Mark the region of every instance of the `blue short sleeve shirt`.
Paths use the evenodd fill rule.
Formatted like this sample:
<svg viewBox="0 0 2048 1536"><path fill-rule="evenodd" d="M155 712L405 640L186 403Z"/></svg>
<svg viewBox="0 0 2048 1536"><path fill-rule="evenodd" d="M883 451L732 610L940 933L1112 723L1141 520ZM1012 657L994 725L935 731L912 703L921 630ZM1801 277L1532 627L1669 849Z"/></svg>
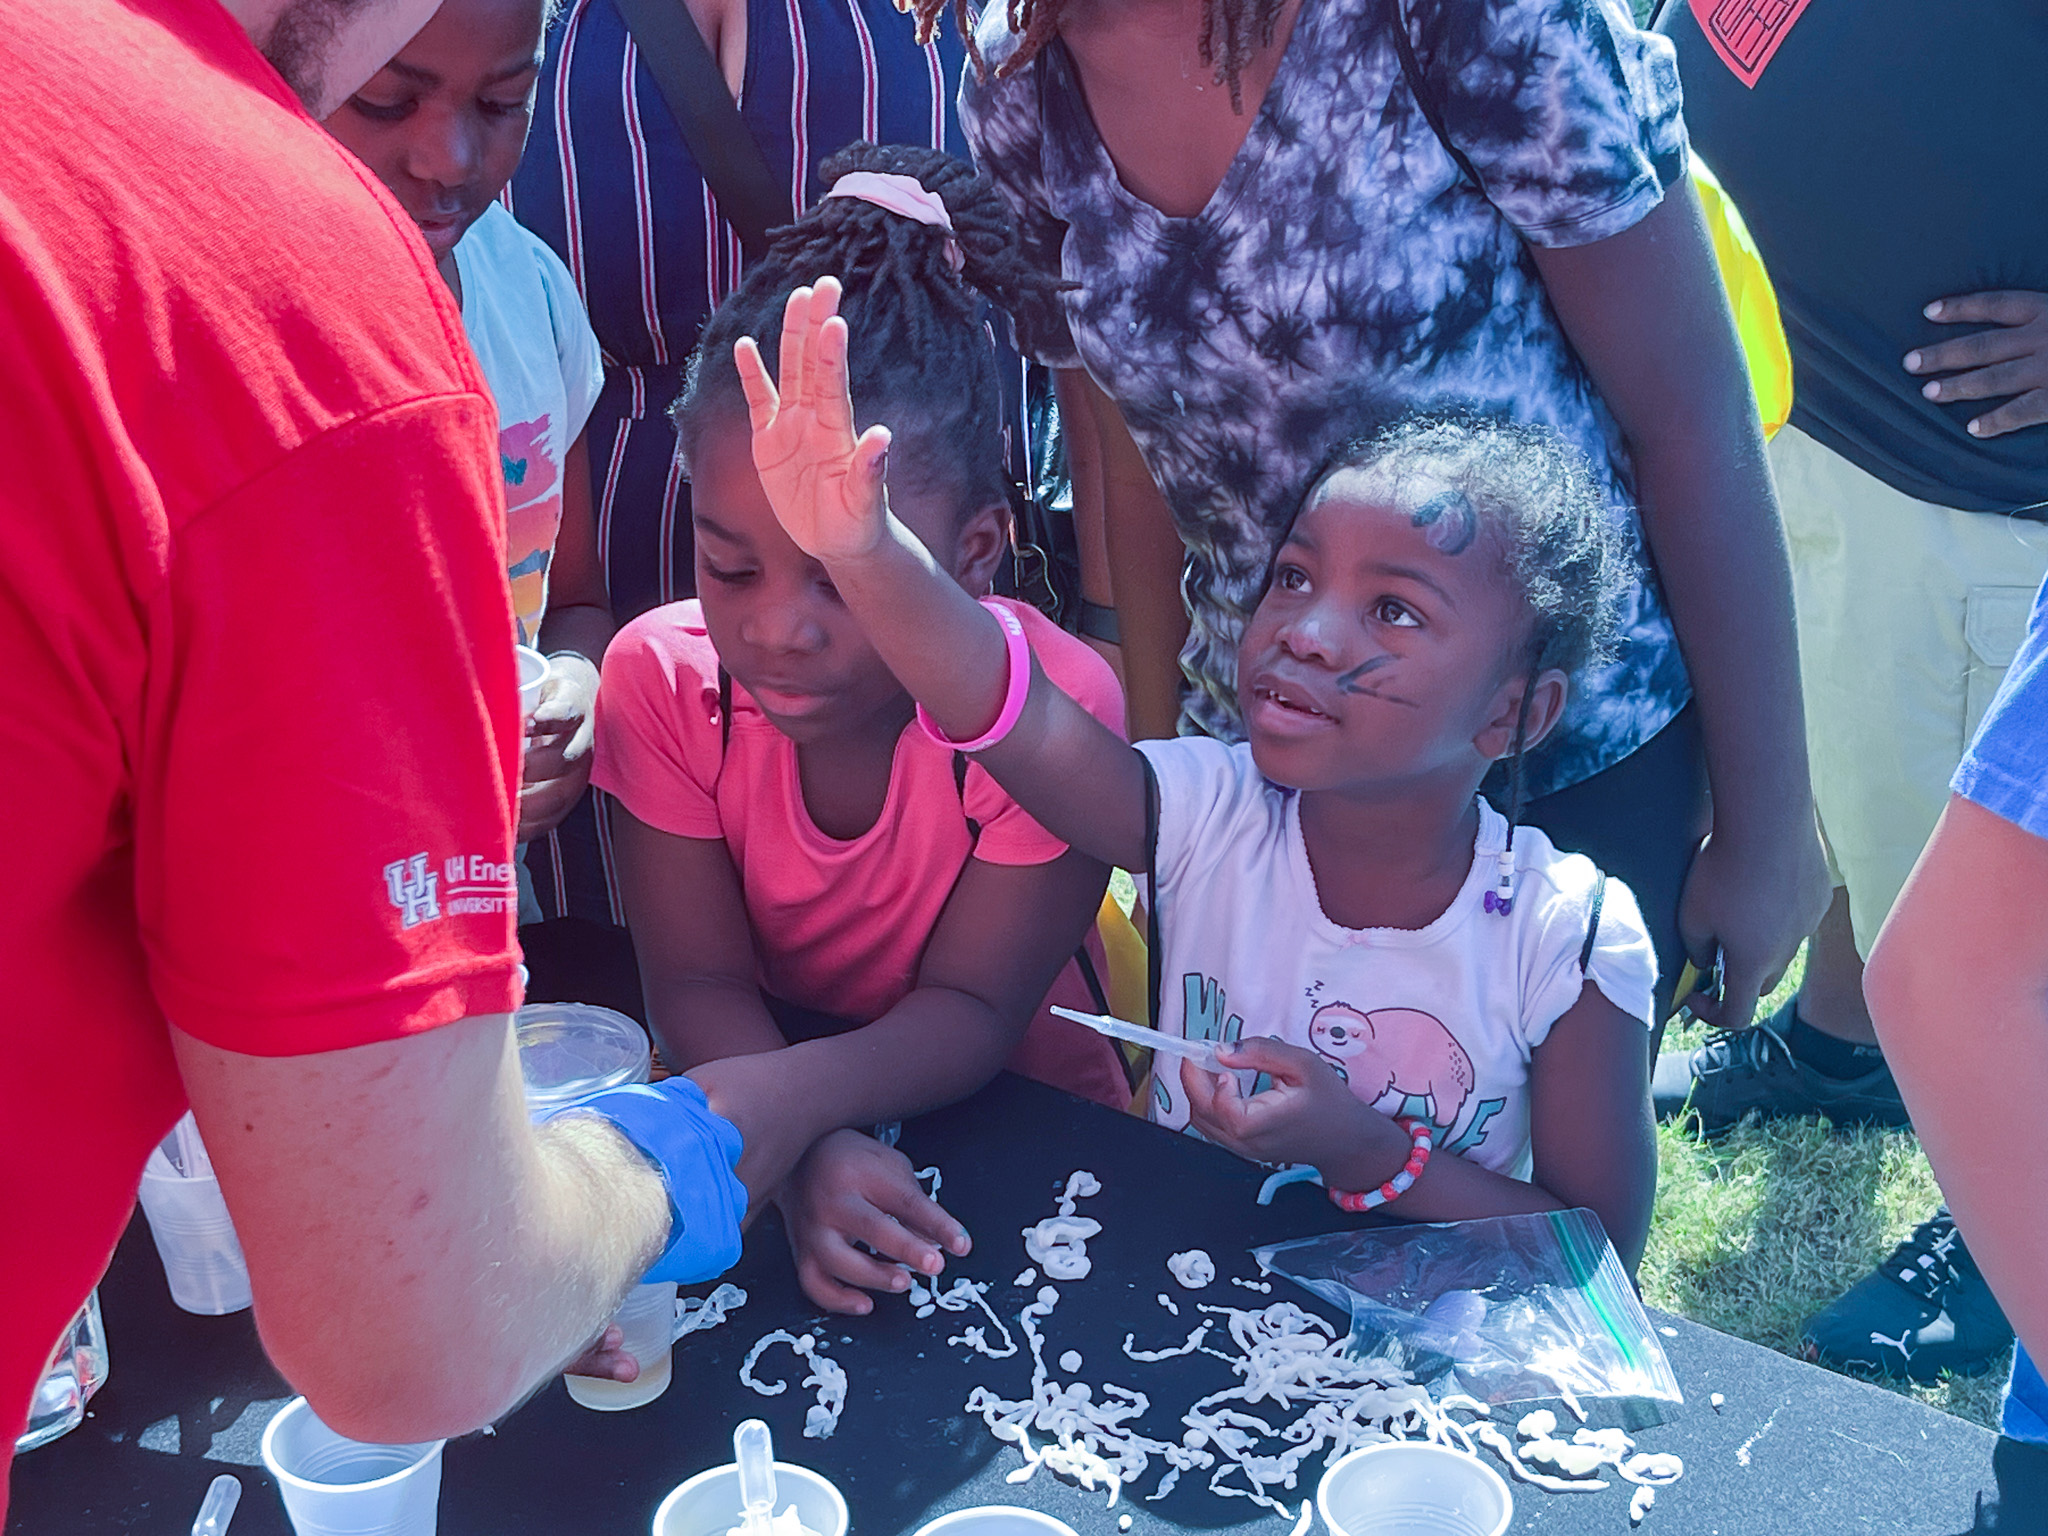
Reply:
<svg viewBox="0 0 2048 1536"><path fill-rule="evenodd" d="M1954 792L2010 821L2035 836L2048 839L2048 583L2037 596L2025 639L1951 783Z"/></svg>

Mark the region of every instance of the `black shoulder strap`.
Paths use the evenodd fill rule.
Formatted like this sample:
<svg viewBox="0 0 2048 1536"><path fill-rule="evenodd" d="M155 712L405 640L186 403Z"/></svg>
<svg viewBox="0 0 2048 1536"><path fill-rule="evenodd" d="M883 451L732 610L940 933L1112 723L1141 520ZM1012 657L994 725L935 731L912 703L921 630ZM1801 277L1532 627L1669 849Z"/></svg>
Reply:
<svg viewBox="0 0 2048 1536"><path fill-rule="evenodd" d="M1586 973L1596 945L1597 937L1604 906L1604 899L1608 881L1607 875L1596 867L1596 881L1591 901L1587 931L1579 959L1579 966L1583 977Z"/></svg>
<svg viewBox="0 0 2048 1536"><path fill-rule="evenodd" d="M1156 775L1148 757L1139 752L1144 775L1146 863L1148 877L1147 906L1148 1021L1154 1029L1163 1028L1161 1013L1162 941L1161 895L1158 871L1159 823L1159 790Z"/></svg>
<svg viewBox="0 0 2048 1536"><path fill-rule="evenodd" d="M1484 197L1488 196L1484 184L1468 158L1451 139L1446 129L1439 106L1425 81L1408 32L1406 10L1403 0L1385 0L1392 17L1391 31L1404 78L1417 105L1444 149L1468 181Z"/></svg>
<svg viewBox="0 0 2048 1536"><path fill-rule="evenodd" d="M758 259L766 249L769 230L792 223L790 200L744 123L717 64L682 0L613 0L632 35L639 56L652 75L725 218L732 225L749 260Z"/></svg>
<svg viewBox="0 0 2048 1536"><path fill-rule="evenodd" d="M721 747L721 771L724 757L729 747L732 731L733 684L730 673L721 664L718 670L718 705L720 721Z"/></svg>
<svg viewBox="0 0 2048 1536"><path fill-rule="evenodd" d="M970 837L970 856L978 844L982 828L978 820L966 812L965 793L969 760L965 754L957 751L953 754L953 776L963 815Z"/></svg>

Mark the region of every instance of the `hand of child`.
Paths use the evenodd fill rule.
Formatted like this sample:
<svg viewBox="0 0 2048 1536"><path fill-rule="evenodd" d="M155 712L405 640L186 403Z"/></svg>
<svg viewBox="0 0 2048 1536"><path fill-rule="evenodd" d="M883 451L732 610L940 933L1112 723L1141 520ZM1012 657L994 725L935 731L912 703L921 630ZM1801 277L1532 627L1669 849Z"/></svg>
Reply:
<svg viewBox="0 0 2048 1536"><path fill-rule="evenodd" d="M563 1367L563 1373L627 1383L637 1380L640 1367L637 1358L625 1349L623 1332L617 1325L608 1325L592 1343Z"/></svg>
<svg viewBox="0 0 2048 1536"><path fill-rule="evenodd" d="M517 840L523 844L552 830L566 818L586 789L592 766L593 719L598 670L582 657L564 654L551 658L551 669L527 731L523 759Z"/></svg>
<svg viewBox="0 0 2048 1536"><path fill-rule="evenodd" d="M965 1230L917 1184L908 1158L859 1132L841 1129L819 1138L785 1183L778 1197L803 1290L814 1303L829 1311L865 1316L875 1305L865 1291L903 1292L910 1282L900 1263L930 1277L942 1271L947 1253L963 1257L971 1247Z"/></svg>
<svg viewBox="0 0 2048 1536"><path fill-rule="evenodd" d="M1221 1046L1218 1060L1229 1070L1215 1075L1186 1060L1180 1070L1192 1125L1205 1137L1247 1158L1266 1163L1309 1163L1325 1171L1325 1177L1347 1177L1362 1163L1374 1167L1392 1157L1389 1174L1408 1156L1408 1139L1392 1121L1359 1101L1333 1066L1319 1055L1270 1037L1257 1037ZM1264 1073L1272 1086L1247 1097L1233 1074L1244 1069Z"/></svg>
<svg viewBox="0 0 2048 1536"><path fill-rule="evenodd" d="M891 434L877 424L855 439L847 363L848 331L838 313L840 282L828 275L812 287L795 288L787 301L780 343L779 383L770 379L756 341L746 336L735 345L735 362L751 415L755 469L777 517L794 543L811 556L827 563L868 553L880 543L887 523L883 473Z"/></svg>

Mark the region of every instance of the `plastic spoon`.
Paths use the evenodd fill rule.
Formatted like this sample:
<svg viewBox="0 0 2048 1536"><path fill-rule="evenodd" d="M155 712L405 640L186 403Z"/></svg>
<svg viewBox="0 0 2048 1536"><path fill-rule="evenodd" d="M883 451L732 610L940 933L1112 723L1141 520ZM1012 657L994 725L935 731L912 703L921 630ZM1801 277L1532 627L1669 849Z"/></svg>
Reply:
<svg viewBox="0 0 2048 1536"><path fill-rule="evenodd" d="M241 1497L242 1487L238 1478L222 1473L213 1480L191 1527L191 1536L224 1536Z"/></svg>
<svg viewBox="0 0 2048 1536"><path fill-rule="evenodd" d="M771 1433L765 1421L751 1419L741 1423L734 1432L733 1440L742 1508L741 1536L770 1536L776 1487Z"/></svg>
<svg viewBox="0 0 2048 1536"><path fill-rule="evenodd" d="M1219 1063L1216 1043L1204 1040L1191 1040L1103 1015L1087 1014L1056 1005L1050 1009L1054 1014L1081 1024L1110 1038L1191 1060L1208 1071L1219 1072L1226 1070Z"/></svg>

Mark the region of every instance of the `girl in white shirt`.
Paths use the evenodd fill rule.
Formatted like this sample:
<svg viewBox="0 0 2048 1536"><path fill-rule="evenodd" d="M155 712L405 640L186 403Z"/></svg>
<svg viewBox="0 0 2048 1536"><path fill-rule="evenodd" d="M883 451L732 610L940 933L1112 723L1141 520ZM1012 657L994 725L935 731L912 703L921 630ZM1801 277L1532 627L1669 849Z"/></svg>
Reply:
<svg viewBox="0 0 2048 1536"><path fill-rule="evenodd" d="M1002 624L960 589L888 510L881 486L887 426L855 433L834 280L791 294L776 387L751 342L740 343L760 477L786 530L823 570L938 732L964 746L1049 831L1098 858L1150 873L1161 926L1159 1029L1224 1042L1224 1072L1158 1070L1151 1114L1263 1162L1311 1164L1347 1209L1386 1202L1407 1219L1449 1220L1582 1206L1595 1210L1631 1270L1646 1239L1656 1177L1647 1062L1655 957L1630 892L1529 828L1514 829L1523 757L1559 720L1572 674L1600 655L1627 567L1582 457L1547 429L1462 420L1412 421L1340 453L1317 479L1275 553L1268 585L1238 650L1236 684L1249 738L1237 747L1197 737L1127 746L1018 658ZM1500 816L1478 791L1500 761L1509 763L1509 816Z"/></svg>

